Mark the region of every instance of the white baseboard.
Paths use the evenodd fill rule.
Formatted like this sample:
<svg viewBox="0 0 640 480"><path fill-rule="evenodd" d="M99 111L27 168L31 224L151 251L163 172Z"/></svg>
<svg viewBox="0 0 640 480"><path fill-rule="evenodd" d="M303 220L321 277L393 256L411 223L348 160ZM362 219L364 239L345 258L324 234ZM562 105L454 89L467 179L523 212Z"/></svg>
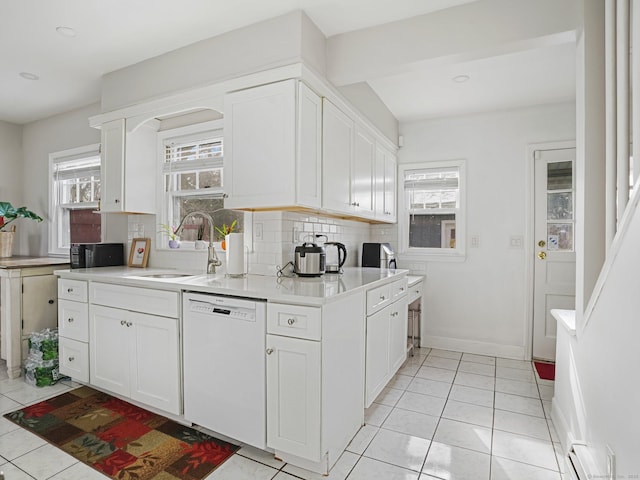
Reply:
<svg viewBox="0 0 640 480"><path fill-rule="evenodd" d="M575 439L569 429L569 424L561 410L558 408L556 400L552 399L551 419L555 428L561 443L563 452L566 454L569 450L572 444L575 443Z"/></svg>
<svg viewBox="0 0 640 480"><path fill-rule="evenodd" d="M468 353L521 360L525 359L525 350L523 346L507 345L446 337L441 337L426 335L421 340L421 347L442 349Z"/></svg>

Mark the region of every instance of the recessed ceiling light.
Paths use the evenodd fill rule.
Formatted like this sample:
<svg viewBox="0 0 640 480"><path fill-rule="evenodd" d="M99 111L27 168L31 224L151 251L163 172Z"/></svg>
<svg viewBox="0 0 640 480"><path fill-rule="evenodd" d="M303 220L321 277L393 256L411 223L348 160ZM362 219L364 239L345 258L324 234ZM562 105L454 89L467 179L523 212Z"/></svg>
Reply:
<svg viewBox="0 0 640 480"><path fill-rule="evenodd" d="M67 37L76 37L77 35L76 31L72 28L70 27L66 27L60 26L56 28L56 32L62 36Z"/></svg>
<svg viewBox="0 0 640 480"><path fill-rule="evenodd" d="M466 82L470 80L470 76L466 75L457 75L452 78L452 81L456 83L462 83Z"/></svg>
<svg viewBox="0 0 640 480"><path fill-rule="evenodd" d="M32 80L38 80L39 78L39 76L35 74L28 72L20 72L19 74L23 79Z"/></svg>

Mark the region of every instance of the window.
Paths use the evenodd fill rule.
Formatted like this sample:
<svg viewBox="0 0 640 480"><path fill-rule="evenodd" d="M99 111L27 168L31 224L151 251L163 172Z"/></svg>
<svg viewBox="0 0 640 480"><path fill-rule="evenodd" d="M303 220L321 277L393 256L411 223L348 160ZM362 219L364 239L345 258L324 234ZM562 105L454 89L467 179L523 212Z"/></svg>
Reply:
<svg viewBox="0 0 640 480"><path fill-rule="evenodd" d="M49 254L68 255L71 243L85 243L100 242L102 233L102 216L93 212L97 209L100 196L100 157L99 144L49 154L50 189L50 215L51 221L49 235Z"/></svg>
<svg viewBox="0 0 640 480"><path fill-rule="evenodd" d="M163 210L161 223L174 227L178 226L186 214L199 211L209 214L214 219L214 226L222 229L222 225L230 225L236 220L235 231L245 232L245 213L224 209L223 176L223 137L222 124L219 120L202 124L165 131L159 134L162 145L162 160ZM183 227L180 238L182 243L200 240L209 241L210 226L204 218L197 216L187 220ZM222 240L222 235L215 230L213 241ZM167 245L167 238L161 238L158 245Z"/></svg>
<svg viewBox="0 0 640 480"><path fill-rule="evenodd" d="M464 218L464 161L449 161L420 164L400 165L400 177L403 184L403 188L400 200L402 204L400 209L401 245L405 254L426 254L458 256L464 254L465 225Z"/></svg>

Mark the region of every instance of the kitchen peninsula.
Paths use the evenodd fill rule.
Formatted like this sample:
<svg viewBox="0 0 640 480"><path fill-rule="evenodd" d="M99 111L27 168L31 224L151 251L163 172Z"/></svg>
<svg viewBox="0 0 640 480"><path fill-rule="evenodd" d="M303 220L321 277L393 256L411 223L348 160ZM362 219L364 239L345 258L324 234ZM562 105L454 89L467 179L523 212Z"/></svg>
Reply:
<svg viewBox="0 0 640 480"><path fill-rule="evenodd" d="M140 403L163 410L187 423L191 423L187 393L194 388L203 393L215 383L235 386L224 392L230 402L247 397L246 383L233 376L248 371L263 371L255 403L251 408L263 410L264 425L251 425L257 432L253 446L273 451L277 457L300 467L326 474L364 423L365 389L368 376L376 381L367 390L367 396L381 390L406 357L407 319L406 315L407 271L370 268L346 268L344 273L313 278L298 278L250 275L243 278L228 278L224 274L210 275L164 269L137 269L123 266L55 271L59 278L61 371L81 381ZM196 315L211 315L210 321L252 324L250 345L258 345L255 352L235 352L219 372L213 363L207 378L190 379L183 371L183 361L192 351L186 333ZM234 299L255 303L257 315L248 310L233 310ZM369 339L368 319L375 319L380 333ZM239 414L233 423L243 427L249 422ZM234 438L234 431L213 431ZM212 343L226 340L207 336ZM245 365L252 358L261 365ZM201 359L206 362L206 348Z"/></svg>

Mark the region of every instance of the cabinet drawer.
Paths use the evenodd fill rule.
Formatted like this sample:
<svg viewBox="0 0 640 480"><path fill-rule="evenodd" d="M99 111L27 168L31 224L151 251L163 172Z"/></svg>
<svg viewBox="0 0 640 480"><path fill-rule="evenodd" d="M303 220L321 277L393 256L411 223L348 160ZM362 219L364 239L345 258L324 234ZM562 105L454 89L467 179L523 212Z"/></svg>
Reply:
<svg viewBox="0 0 640 480"><path fill-rule="evenodd" d="M371 315L385 306L391 302L391 286L388 284L367 291L367 315Z"/></svg>
<svg viewBox="0 0 640 480"><path fill-rule="evenodd" d="M89 365L88 344L83 342L61 337L59 340L59 370L61 374L67 375L80 382L89 382Z"/></svg>
<svg viewBox="0 0 640 480"><path fill-rule="evenodd" d="M408 288L408 296L407 303L411 303L422 296L422 294L423 282L419 282Z"/></svg>
<svg viewBox="0 0 640 480"><path fill-rule="evenodd" d="M179 293L175 292L143 288L101 283L91 283L89 290L90 303L94 304L107 306L134 311L167 317L175 318L179 318Z"/></svg>
<svg viewBox="0 0 640 480"><path fill-rule="evenodd" d="M267 305L267 333L292 337L314 340L321 340L321 308L311 307L269 303Z"/></svg>
<svg viewBox="0 0 640 480"><path fill-rule="evenodd" d="M394 301L402 296L407 294L408 287L406 278L396 281L391 284L391 295L392 301Z"/></svg>
<svg viewBox="0 0 640 480"><path fill-rule="evenodd" d="M66 300L59 300L58 311L58 327L60 337L64 337L75 340L84 342L88 342L88 304Z"/></svg>
<svg viewBox="0 0 640 480"><path fill-rule="evenodd" d="M80 302L87 302L87 281L60 278L58 281L58 297L61 299L65 299Z"/></svg>

